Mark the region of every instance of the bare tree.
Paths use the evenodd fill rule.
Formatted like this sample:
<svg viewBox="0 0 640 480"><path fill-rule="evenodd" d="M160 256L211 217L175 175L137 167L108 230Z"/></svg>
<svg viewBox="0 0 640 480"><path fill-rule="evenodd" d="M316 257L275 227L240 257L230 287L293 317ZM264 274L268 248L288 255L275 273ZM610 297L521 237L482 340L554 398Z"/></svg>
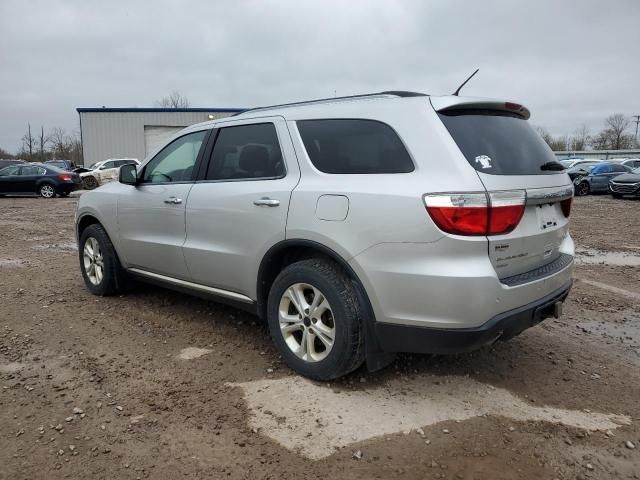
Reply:
<svg viewBox="0 0 640 480"><path fill-rule="evenodd" d="M605 128L596 135L593 139L593 147L596 149L612 149L614 150L630 148L633 146L633 139L632 135L626 133L630 125L630 120L621 113L617 113L609 116L605 120Z"/></svg>
<svg viewBox="0 0 640 480"><path fill-rule="evenodd" d="M186 96L181 95L177 90L173 90L169 95L155 102L156 106L164 108L188 108L190 105L190 103Z"/></svg>
<svg viewBox="0 0 640 480"><path fill-rule="evenodd" d="M15 157L7 151L2 148L0 148L0 159L12 159Z"/></svg>
<svg viewBox="0 0 640 480"><path fill-rule="evenodd" d="M567 136L561 136L555 137L542 127L536 126L535 128L538 133L553 151L566 151L568 142Z"/></svg>
<svg viewBox="0 0 640 480"><path fill-rule="evenodd" d="M31 161L33 160L33 151L35 147L36 143L36 138L32 135L31 131L30 122L28 125L28 130L22 138L22 148L23 156L28 156L28 160Z"/></svg>
<svg viewBox="0 0 640 480"><path fill-rule="evenodd" d="M39 148L39 157L40 161L44 161L46 158L46 153L45 146L49 143L50 139L48 135L46 137L45 135L43 126L41 126L41 133L39 137L38 136Z"/></svg>
<svg viewBox="0 0 640 480"><path fill-rule="evenodd" d="M65 159L69 159L71 155L71 146L72 140L64 128L57 127L51 130L49 136L52 155L56 158Z"/></svg>
<svg viewBox="0 0 640 480"><path fill-rule="evenodd" d="M589 146L591 139L588 128L583 124L573 134L570 139L570 150L580 151L584 150Z"/></svg>
<svg viewBox="0 0 640 480"><path fill-rule="evenodd" d="M625 132L630 127L630 120L620 113L609 116L605 121L606 129L609 133L612 149L618 149L629 148L631 144L629 137Z"/></svg>

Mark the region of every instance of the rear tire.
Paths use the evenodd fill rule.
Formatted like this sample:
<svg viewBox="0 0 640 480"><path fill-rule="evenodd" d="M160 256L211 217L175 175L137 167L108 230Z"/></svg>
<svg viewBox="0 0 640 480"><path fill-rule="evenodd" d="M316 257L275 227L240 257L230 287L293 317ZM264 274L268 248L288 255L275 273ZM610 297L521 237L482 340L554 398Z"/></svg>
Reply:
<svg viewBox="0 0 640 480"><path fill-rule="evenodd" d="M41 184L38 188L38 193L41 197L46 198L53 198L57 195L56 194L55 188L53 184L46 182Z"/></svg>
<svg viewBox="0 0 640 480"><path fill-rule="evenodd" d="M306 377L317 380L332 380L357 369L365 360L363 319L364 309L361 305L350 278L335 262L322 258L313 258L293 263L282 270L275 280L269 293L267 312L268 323L273 341L290 368Z"/></svg>
<svg viewBox="0 0 640 480"><path fill-rule="evenodd" d="M121 265L111 241L103 227L97 223L87 227L80 236L79 249L79 256L81 271L86 286L94 295L103 296L108 296L122 291L129 281L128 276Z"/></svg>
<svg viewBox="0 0 640 480"><path fill-rule="evenodd" d="M584 196L589 195L590 191L590 186L588 182L582 182L576 186L575 189L575 195L578 196Z"/></svg>

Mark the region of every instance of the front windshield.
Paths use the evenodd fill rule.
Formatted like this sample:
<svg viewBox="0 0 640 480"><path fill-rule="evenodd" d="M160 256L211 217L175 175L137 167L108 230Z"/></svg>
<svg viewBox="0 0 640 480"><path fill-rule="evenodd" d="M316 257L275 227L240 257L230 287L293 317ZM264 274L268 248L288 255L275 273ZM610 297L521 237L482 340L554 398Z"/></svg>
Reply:
<svg viewBox="0 0 640 480"><path fill-rule="evenodd" d="M93 170L97 168L99 162L96 162L92 164L88 167L86 167L90 170Z"/></svg>
<svg viewBox="0 0 640 480"><path fill-rule="evenodd" d="M563 160L558 163L560 163L566 168L570 167L573 162L573 160Z"/></svg>

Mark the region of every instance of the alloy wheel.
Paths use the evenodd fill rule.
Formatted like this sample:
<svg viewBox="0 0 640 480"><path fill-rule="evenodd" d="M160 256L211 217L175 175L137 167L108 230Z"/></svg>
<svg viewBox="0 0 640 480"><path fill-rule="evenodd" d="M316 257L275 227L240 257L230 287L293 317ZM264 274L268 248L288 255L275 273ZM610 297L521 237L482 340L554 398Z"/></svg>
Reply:
<svg viewBox="0 0 640 480"><path fill-rule="evenodd" d="M50 185L46 184L40 188L40 193L42 197L47 198L51 198L54 196L55 192L54 188Z"/></svg>
<svg viewBox="0 0 640 480"><path fill-rule="evenodd" d="M588 194L589 192L589 187L587 183L585 182L584 182L579 185L579 194L580 196L584 196Z"/></svg>
<svg viewBox="0 0 640 480"><path fill-rule="evenodd" d="M92 284L97 286L101 283L104 276L104 269L103 258L99 243L94 237L88 237L84 244L83 255L84 269L89 280Z"/></svg>
<svg viewBox="0 0 640 480"><path fill-rule="evenodd" d="M310 284L296 283L287 288L281 298L278 311L280 331L289 349L299 358L308 362L318 362L327 357L334 345L336 331L333 313L330 305L324 294L318 289Z"/></svg>

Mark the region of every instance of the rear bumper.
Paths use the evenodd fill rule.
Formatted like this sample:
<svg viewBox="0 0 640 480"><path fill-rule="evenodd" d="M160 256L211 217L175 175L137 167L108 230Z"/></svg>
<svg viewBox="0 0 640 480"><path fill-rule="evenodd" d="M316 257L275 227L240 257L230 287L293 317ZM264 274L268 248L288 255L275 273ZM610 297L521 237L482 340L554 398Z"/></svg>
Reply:
<svg viewBox="0 0 640 480"><path fill-rule="evenodd" d="M77 190L81 187L81 183L70 182L68 183L64 182L66 183L59 183L56 188L57 192L58 193L66 194Z"/></svg>
<svg viewBox="0 0 640 480"><path fill-rule="evenodd" d="M565 301L572 286L571 279L565 285L540 299L518 308L497 315L479 327L471 328L443 329L384 323L376 323L375 330L380 347L386 352L402 352L444 354L468 352L499 340L507 340L534 326L555 313L555 303Z"/></svg>

